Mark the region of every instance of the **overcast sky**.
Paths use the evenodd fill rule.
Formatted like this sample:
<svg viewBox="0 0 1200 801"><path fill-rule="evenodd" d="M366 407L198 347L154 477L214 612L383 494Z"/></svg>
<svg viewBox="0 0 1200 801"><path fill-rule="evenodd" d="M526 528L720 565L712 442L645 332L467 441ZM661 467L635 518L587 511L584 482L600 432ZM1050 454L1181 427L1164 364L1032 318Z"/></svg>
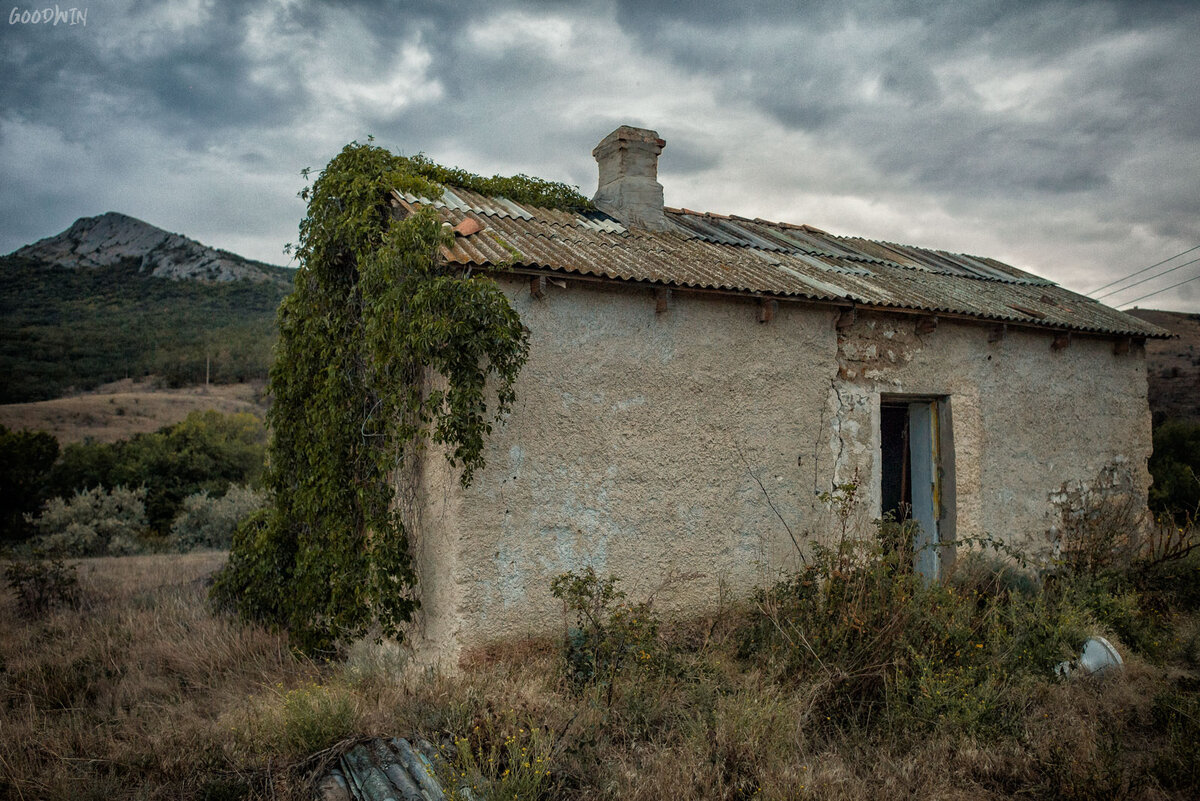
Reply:
<svg viewBox="0 0 1200 801"><path fill-rule="evenodd" d="M659 166L667 205L815 225L828 231L992 256L1084 292L1200 244L1200 2L1006 2L1002 0L654 3L643 0L547 2L196 2L64 0L57 24L22 22L47 5L9 2L0 29L0 253L58 232L77 218L114 210L244 255L279 264L303 214L301 168L321 168L346 142L374 135L381 145L487 175L521 172L577 185L589 197L597 186L593 146L620 123L653 128L668 142ZM1200 279L1138 303L1142 306L1200 312ZM1117 304L1200 274L1199 261L1105 300ZM1200 257L1199 249L1145 275Z"/></svg>

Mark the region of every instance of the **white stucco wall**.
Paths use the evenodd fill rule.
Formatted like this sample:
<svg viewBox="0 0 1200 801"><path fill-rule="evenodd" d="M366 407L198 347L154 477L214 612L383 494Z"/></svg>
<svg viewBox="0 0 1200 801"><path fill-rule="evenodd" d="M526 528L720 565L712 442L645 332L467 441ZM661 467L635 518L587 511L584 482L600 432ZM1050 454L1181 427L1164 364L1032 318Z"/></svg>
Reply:
<svg viewBox="0 0 1200 801"><path fill-rule="evenodd" d="M959 537L988 533L1020 542L1038 542L1057 515L1050 497L1065 483L1091 480L1108 463L1125 462L1143 492L1151 438L1142 349L1115 356L1111 341L1076 337L1065 350L1051 351L1051 333L1014 331L989 344L989 326L943 320L932 333L917 334L915 316L861 313L851 327L836 330L837 309L781 302L772 322L760 325L755 300L687 292L673 294L668 311L657 315L652 290L577 281L535 300L525 278L507 277L500 282L531 333L530 356L517 385L517 405L488 441L487 466L464 491L438 453L428 453L418 479L419 533L414 544L424 610L411 640L426 661L454 664L465 647L561 626L561 610L548 591L553 576L588 566L621 577L620 587L636 600L655 592L660 609L688 610L715 604L721 592L743 596L796 564L795 544L830 531L830 514L814 495L856 475L864 487L859 520L864 525L879 514L879 393L949 396L952 411L955 515Z"/></svg>

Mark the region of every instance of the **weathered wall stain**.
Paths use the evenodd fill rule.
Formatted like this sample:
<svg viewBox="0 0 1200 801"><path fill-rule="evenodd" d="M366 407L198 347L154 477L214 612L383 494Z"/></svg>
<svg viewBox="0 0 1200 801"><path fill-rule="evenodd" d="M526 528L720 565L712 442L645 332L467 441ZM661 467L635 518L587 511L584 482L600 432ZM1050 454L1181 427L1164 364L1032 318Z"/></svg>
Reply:
<svg viewBox="0 0 1200 801"><path fill-rule="evenodd" d="M856 477L862 486L855 525L867 525L880 513L880 394L948 397L953 412L954 502L958 536L994 535L1022 545L1045 545L1044 531L1059 512L1049 495L1066 481L1091 481L1106 465L1125 462L1133 489L1145 495L1150 438L1143 350L1116 355L1109 340L1076 336L1065 350L1051 350L1051 332L1013 330L992 342L988 325L861 310L849 318L832 308L782 302L770 324L760 324L754 300L677 292L661 314L649 290L578 281L533 299L525 279L501 277L501 284L532 333L530 358L518 383L518 403L489 441L488 465L464 491L433 449L426 453L420 479L421 534L416 549L424 608L414 642L425 659L453 665L462 648L496 638L553 630L561 615L547 588L555 574L588 566L617 575L632 597L645 597L671 576L687 576L662 603L675 610L709 606L724 588L745 595L797 563L794 541L830 531L831 515L815 495Z"/></svg>

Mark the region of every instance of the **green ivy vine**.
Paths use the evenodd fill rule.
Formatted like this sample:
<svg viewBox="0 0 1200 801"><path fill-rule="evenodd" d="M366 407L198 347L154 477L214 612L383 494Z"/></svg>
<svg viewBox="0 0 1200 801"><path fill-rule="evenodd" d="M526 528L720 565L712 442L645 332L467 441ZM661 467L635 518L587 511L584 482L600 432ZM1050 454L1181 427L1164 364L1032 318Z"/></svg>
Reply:
<svg viewBox="0 0 1200 801"><path fill-rule="evenodd" d="M295 251L300 263L293 293L282 302L278 315L280 338L270 375L271 431L266 482L274 499L267 509L244 523L236 534L229 561L214 585L214 597L245 616L286 627L296 647L311 653L329 653L340 644L367 634L397 637L418 606L408 532L394 501L396 473L426 441L442 445L466 487L484 462L484 444L493 422L508 411L514 399L514 382L528 355L528 333L493 279L446 264L438 254L448 235L435 211L424 206L404 219L393 219L389 194L394 189L433 199L441 196L441 184L453 184L546 206L585 209L588 203L569 187L523 176L485 179L437 165L422 156L402 157L369 143L350 143L300 195L309 202ZM488 410L488 382L494 383L495 409Z"/></svg>

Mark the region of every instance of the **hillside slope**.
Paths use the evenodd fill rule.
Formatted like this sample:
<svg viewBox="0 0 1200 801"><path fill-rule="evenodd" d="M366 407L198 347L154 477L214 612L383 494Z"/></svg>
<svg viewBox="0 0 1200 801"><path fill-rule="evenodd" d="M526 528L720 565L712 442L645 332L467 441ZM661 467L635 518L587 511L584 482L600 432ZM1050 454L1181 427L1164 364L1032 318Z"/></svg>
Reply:
<svg viewBox="0 0 1200 801"><path fill-rule="evenodd" d="M215 410L227 414L247 412L265 419L266 408L262 382L164 389L149 381L135 382L126 379L99 387L95 392L37 402L0 404L0 424L12 430L36 430L50 432L62 445L86 440L113 442L129 438L136 434L153 432L182 421L193 411Z"/></svg>
<svg viewBox="0 0 1200 801"><path fill-rule="evenodd" d="M1177 338L1166 340L1151 340L1146 342L1150 406L1156 422L1166 419L1182 419L1200 422L1200 314L1186 313L1134 308L1127 313L1171 331Z"/></svg>
<svg viewBox="0 0 1200 801"><path fill-rule="evenodd" d="M121 215L109 214L80 220L67 230L0 259L0 403L39 402L121 379L160 375L169 386L241 382L265 379L276 334L274 313L290 289L293 271L243 259Z"/></svg>

